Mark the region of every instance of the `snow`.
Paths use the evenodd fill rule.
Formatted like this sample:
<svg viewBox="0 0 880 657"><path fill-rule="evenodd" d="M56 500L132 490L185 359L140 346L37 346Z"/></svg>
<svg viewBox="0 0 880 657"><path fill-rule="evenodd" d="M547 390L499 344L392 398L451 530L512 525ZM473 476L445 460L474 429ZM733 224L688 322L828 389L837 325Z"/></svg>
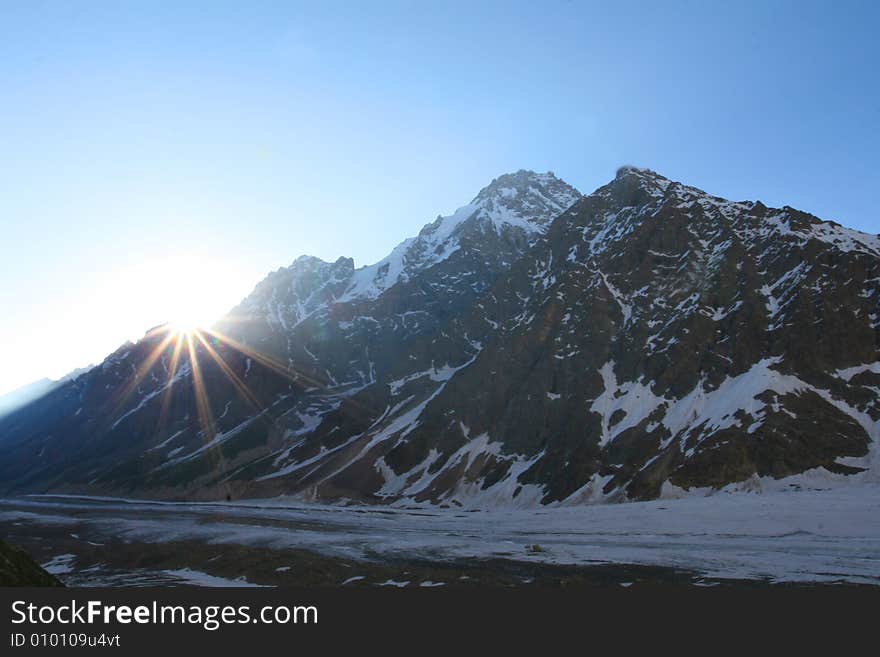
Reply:
<svg viewBox="0 0 880 657"><path fill-rule="evenodd" d="M396 395L405 384L411 381L427 376L433 381L438 382L444 382L449 380L462 367L456 367L446 364L440 368L437 368L432 365L430 369L414 373L400 379L392 381L388 384L391 390L391 395Z"/></svg>
<svg viewBox="0 0 880 657"><path fill-rule="evenodd" d="M739 226L735 229L740 239L749 242L758 239L772 239L778 236L791 240L800 245L806 244L809 240L816 240L827 244L844 253L858 252L873 256L880 256L880 237L850 229L828 221L820 221L811 217L807 219L809 223L805 226L792 225L792 208L784 208L764 218L757 228L751 226L745 227ZM727 203L715 205L720 209L725 206L739 210L744 208L743 204ZM736 219L736 217L722 211L728 219Z"/></svg>
<svg viewBox="0 0 880 657"><path fill-rule="evenodd" d="M495 188L491 185L480 192L470 203L459 208L449 216L440 216L433 222L424 226L417 236L406 239L395 247L390 254L381 260L356 271L340 302L376 298L399 282L408 280L417 273L446 260L461 248L459 237L460 228L468 219L476 218L482 225L499 233L510 228L524 232L532 241L543 233L551 220L566 209L580 197L578 192L566 186L550 174L537 174L530 172L519 172L508 177L518 177L520 187L502 186ZM548 187L553 187L553 191L547 191Z"/></svg>
<svg viewBox="0 0 880 657"><path fill-rule="evenodd" d="M200 587L260 587L260 585L248 582L244 578L230 579L214 576L197 570L193 570L189 568L164 570L164 573L179 579L181 583L187 584Z"/></svg>
<svg viewBox="0 0 880 657"><path fill-rule="evenodd" d="M652 414L656 408L668 400L654 394L649 384L644 384L641 380L637 382L629 382L619 386L614 370L614 360L605 363L599 371L604 387L604 392L591 403L590 410L599 414L602 419L602 431L599 442L600 446L605 446L626 430L636 426ZM610 419L618 410L625 413L623 419L613 426L609 426Z"/></svg>
<svg viewBox="0 0 880 657"><path fill-rule="evenodd" d="M664 416L662 423L671 433L671 438L680 435L683 446L686 429L699 428L702 436L733 426L740 426L740 420L734 416L742 412L759 422L763 420L763 411L768 405L755 397L769 389L781 395L803 390L807 386L796 377L779 373L770 367L781 361L779 357L764 359L752 366L748 371L734 377L728 376L715 390L707 390L702 382L695 386L689 394L671 404Z"/></svg>
<svg viewBox="0 0 880 657"><path fill-rule="evenodd" d="M707 388L703 380L680 399L670 399L654 394L651 383L643 380L620 383L614 370L614 360L606 362L599 371L603 384L603 392L591 402L590 410L600 416L601 426L599 445L603 448L628 429L637 426L657 411L662 414L656 423L648 424L645 430L649 434L661 425L669 432L661 444L661 451L677 439L683 449L688 438L696 437L696 445L691 446L685 456L692 455L702 440L719 431L734 426L743 427L751 434L763 425L768 411L791 413L779 403L779 398L791 394L800 394L809 391L851 418L861 426L872 441L869 454L865 457L847 459L846 464L866 468L865 472L848 477L873 481L880 479L880 420L875 420L866 412L852 406L829 391L808 383L794 375L784 374L772 368L781 361L781 357L764 358L742 374L727 377L715 388ZM838 371L837 376L847 382L860 372L880 370L880 363L870 363ZM768 392L775 393L775 399L764 401L757 398ZM623 418L611 426L610 418L623 412Z"/></svg>
<svg viewBox="0 0 880 657"><path fill-rule="evenodd" d="M377 495L398 498L393 505L405 507L425 506L431 508L431 503L417 503L416 498L430 489L435 481L440 480L451 470L467 471L479 460L491 458L508 464L508 470L501 480L487 488L483 488L483 478L476 480L460 479L451 491L442 496L445 503L454 502L463 508L482 508L534 506L543 494L541 487L534 485L524 486L518 483L518 477L530 467L543 453L531 458L514 455L504 455L500 441L492 441L486 432L471 439L469 428L460 422L461 433L467 440L462 446L448 457L441 467L434 472L429 471L442 455L435 449L431 449L423 461L408 471L397 474L380 458L375 466L386 481ZM513 495L518 488L519 494Z"/></svg>
<svg viewBox="0 0 880 657"><path fill-rule="evenodd" d="M188 428L184 428L174 433L161 443L147 450L148 452L158 450L164 448L182 434L186 432Z"/></svg>
<svg viewBox="0 0 880 657"><path fill-rule="evenodd" d="M677 435L683 448L686 439L694 429L699 429L698 440L724 428L743 425L736 415L743 414L753 419L747 428L751 434L764 422L767 406L774 406L776 402L768 404L756 398L768 390L780 396L810 391L854 420L862 427L871 441L868 456L847 459L847 464L866 468L865 472L847 476L848 481L877 481L880 476L880 421L840 399L829 391L810 384L793 375L785 375L771 368L782 359L777 357L760 360L747 371L734 377L728 377L715 390L706 390L701 382L686 396L670 404L661 423L672 433L661 447L665 448Z"/></svg>
<svg viewBox="0 0 880 657"><path fill-rule="evenodd" d="M170 461L166 461L161 467L165 468L177 463L191 460L197 456L225 442L242 431L263 415L266 411L265 410L245 420L236 426L226 431L217 432L209 441L190 453Z"/></svg>
<svg viewBox="0 0 880 657"><path fill-rule="evenodd" d="M588 504L596 504L605 502L620 497L617 491L612 491L608 494L604 493L604 486L614 478L614 474L602 475L595 473L586 484L571 494L563 500L560 506L578 506Z"/></svg>
<svg viewBox="0 0 880 657"><path fill-rule="evenodd" d="M190 375L190 365L187 363L180 367L174 377L162 386L145 395L135 407L125 413L116 420L111 427L111 430L116 428L123 420L145 407L148 402L166 390L172 387L179 380Z"/></svg>
<svg viewBox="0 0 880 657"><path fill-rule="evenodd" d="M423 228L418 236L404 240L387 256L378 262L356 271L348 288L339 301L344 302L359 298L375 298L402 280L408 280L410 273L407 268L411 264L418 265L417 270L425 269L446 259L459 249L459 245L452 237L453 231L476 211L476 207L467 204L448 217L440 217L433 223Z"/></svg>
<svg viewBox="0 0 880 657"><path fill-rule="evenodd" d="M788 301L811 269L805 263L801 263L791 270L787 272L776 281L770 285L764 284L760 291L766 298L766 307L770 318L774 318ZM784 299L788 296L788 300Z"/></svg>
<svg viewBox="0 0 880 657"><path fill-rule="evenodd" d="M422 478L403 491L403 495L410 495L395 502L397 506L422 506L415 501L415 497L429 487L430 482L439 478L451 469L460 469L466 473L477 461L489 458L508 463L508 470L501 480L486 488L483 476L475 480L464 477L458 479L453 489L442 497L443 503L454 503L461 508L470 509L522 508L536 506L543 495L543 487L533 484L524 485L519 483L518 478L545 454L541 452L530 458L520 455L503 454L501 442L491 440L489 434L483 433L468 441L448 458L442 467L434 474L427 473L427 467ZM464 432L468 438L469 430Z"/></svg>
<svg viewBox="0 0 880 657"><path fill-rule="evenodd" d="M431 556L440 559L501 558L569 564L632 563L673 567L721 578L767 578L773 581L847 581L880 585L880 484L863 484L825 490L790 487L784 490L754 488L754 492L720 492L644 502L464 513L457 510L322 506L299 504L289 498L247 501L238 504L125 502L78 498L0 500L0 519L72 525L128 540L155 542L198 540L221 544L259 545L279 549L298 548L359 559L385 555L391 558ZM528 545L541 544L544 552L528 553ZM100 512L71 514L71 510L96 509ZM203 580L201 576L184 572L188 578ZM667 486L667 495L677 492Z"/></svg>
<svg viewBox="0 0 880 657"><path fill-rule="evenodd" d="M387 497L397 495L404 491L409 495L413 495L429 486L434 477L428 471L441 455L436 449L431 449L425 459L410 470L397 474L388 466L383 457L377 461L376 467L385 480L382 488L376 493L381 497ZM420 477L410 485L406 484L416 476Z"/></svg>
<svg viewBox="0 0 880 657"><path fill-rule="evenodd" d="M847 382L850 382L852 378L859 374L866 372L869 372L880 375L880 361L876 361L871 363L859 365L843 369L837 370L835 375Z"/></svg>
<svg viewBox="0 0 880 657"><path fill-rule="evenodd" d="M739 300L731 306L726 308L708 308L702 311L704 315L711 318L713 321L717 322L722 320L742 307L743 301Z"/></svg>
<svg viewBox="0 0 880 657"><path fill-rule="evenodd" d="M626 299L621 291L608 281L608 277L600 271L599 273L605 285L619 306L624 320L624 327L628 324L632 314L632 306L627 303Z"/></svg>
<svg viewBox="0 0 880 657"><path fill-rule="evenodd" d="M810 238L825 242L844 252L856 251L880 257L880 236L864 233L828 222L819 222L812 225L806 235Z"/></svg>
<svg viewBox="0 0 880 657"><path fill-rule="evenodd" d="M283 477L305 468L319 463L326 457L343 449L348 446L356 440L362 437L362 434L358 434L341 444L329 450L322 446L319 452L315 455L302 461L294 461L282 467L277 471L258 478L257 481L269 480L274 478ZM288 456L292 448L298 445L295 444L290 448L285 449L281 455L275 460L274 465L279 465L282 460Z"/></svg>
<svg viewBox="0 0 880 657"><path fill-rule="evenodd" d="M460 366L455 367L447 365L438 369L434 368L417 374L427 376L441 384L425 399L400 415L394 414L407 405L411 398L407 398L391 409L386 411L369 429L372 430L385 422L377 432L371 435L359 452L348 464L356 462L374 446L386 440L394 438L401 441L418 426L418 419L429 402L440 394L448 381L455 373L471 364L476 358L479 352ZM364 438L366 434L357 434L341 444L329 450L323 448L319 453L304 461L291 463L273 473L263 476L258 480L264 480L285 476L311 465L318 466L322 460L334 453L339 451ZM348 466L346 465L327 476L330 478ZM398 382L398 387L404 383Z"/></svg>
<svg viewBox="0 0 880 657"><path fill-rule="evenodd" d="M376 445L394 437L398 442L402 440L418 426L418 420L427 405L441 393L455 373L467 367L475 361L479 354L481 347L480 343L471 342L476 352L469 360L459 366L452 367L447 365L438 370L434 369L424 374L441 383L428 397L401 415L396 417L390 412L383 415L370 429L371 430L381 422L393 417L394 419L382 427L377 433L373 434L357 456L349 462L349 464L357 461ZM336 474L348 466L343 466ZM403 405L397 405L396 409Z"/></svg>
<svg viewBox="0 0 880 657"><path fill-rule="evenodd" d="M66 553L54 557L49 561L43 564L42 567L47 572L54 575L59 575L73 572L74 568L72 565L76 558L75 554Z"/></svg>

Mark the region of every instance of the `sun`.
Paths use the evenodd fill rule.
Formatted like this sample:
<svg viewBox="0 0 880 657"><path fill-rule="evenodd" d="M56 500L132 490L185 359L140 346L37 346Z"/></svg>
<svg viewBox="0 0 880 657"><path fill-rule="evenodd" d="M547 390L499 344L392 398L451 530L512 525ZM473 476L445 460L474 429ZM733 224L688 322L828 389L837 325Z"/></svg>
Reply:
<svg viewBox="0 0 880 657"><path fill-rule="evenodd" d="M204 296L194 295L188 298L182 296L177 303L168 305L173 305L167 325L174 334L186 336L208 329L218 319L218 313L209 303L205 303Z"/></svg>
<svg viewBox="0 0 880 657"><path fill-rule="evenodd" d="M193 318L178 318L170 322L169 326L172 332L178 335L190 335L203 328L204 328L205 324Z"/></svg>
<svg viewBox="0 0 880 657"><path fill-rule="evenodd" d="M181 298L179 302L173 305L168 325L171 331L180 335L191 335L199 331L204 332L216 322L220 315L216 308L216 304L211 303L210 295L206 294L202 296L196 294L188 298Z"/></svg>
<svg viewBox="0 0 880 657"><path fill-rule="evenodd" d="M228 312L240 290L240 281L228 264L217 258L200 257L194 254L186 254L182 256L167 256L150 268L149 280L154 307L160 308L164 324L176 335L189 336L209 329Z"/></svg>

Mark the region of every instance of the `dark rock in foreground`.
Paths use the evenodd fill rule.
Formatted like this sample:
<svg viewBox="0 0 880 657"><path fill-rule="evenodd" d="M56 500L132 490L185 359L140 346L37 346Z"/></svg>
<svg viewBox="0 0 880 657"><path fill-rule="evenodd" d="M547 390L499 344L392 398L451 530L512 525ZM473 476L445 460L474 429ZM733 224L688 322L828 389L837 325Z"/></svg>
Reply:
<svg viewBox="0 0 880 657"><path fill-rule="evenodd" d="M36 563L23 551L0 540L0 586L15 587L28 587L63 586L59 580L47 572Z"/></svg>

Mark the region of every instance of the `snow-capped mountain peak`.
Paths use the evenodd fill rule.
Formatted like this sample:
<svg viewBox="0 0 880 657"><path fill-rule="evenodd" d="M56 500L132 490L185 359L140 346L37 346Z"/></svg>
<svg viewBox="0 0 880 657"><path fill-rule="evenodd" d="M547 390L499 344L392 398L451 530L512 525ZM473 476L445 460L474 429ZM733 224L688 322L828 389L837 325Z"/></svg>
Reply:
<svg viewBox="0 0 880 657"><path fill-rule="evenodd" d="M351 258L341 257L331 264L313 256L300 256L290 266L281 268L269 274L240 305L230 312L237 320L228 326L221 322L222 327L234 334L239 332L235 325L253 321L263 321L280 330L288 330L328 302L334 300L341 292L354 271L354 264Z"/></svg>
<svg viewBox="0 0 880 657"><path fill-rule="evenodd" d="M385 258L356 272L343 300L359 298L375 298L400 281L408 280L417 273L446 260L461 247L461 235L469 225L484 230L491 228L496 234L511 231L528 244L545 231L553 219L582 197L580 192L550 172L538 173L527 170L520 170L496 178L479 192L469 204L460 207L450 215L437 217L434 221L424 226L417 236L403 241Z"/></svg>
<svg viewBox="0 0 880 657"><path fill-rule="evenodd" d="M542 232L553 219L581 198L581 193L557 177L552 172L538 173L528 170L520 170L514 173L505 174L495 179L487 186L480 191L470 204L484 217L491 220L496 226L510 225L519 227L531 232Z"/></svg>
<svg viewBox="0 0 880 657"><path fill-rule="evenodd" d="M652 170L630 166L619 168L615 179L599 191L600 195L613 203L626 206L667 206L674 211L690 211L697 208L711 220L730 225L740 239L747 243L772 237L805 245L812 240L830 245L840 252L856 251L880 257L880 236L865 233L845 227L833 221L824 221L810 214L786 205L778 209L769 208L759 201L733 201L709 194L701 189L668 179Z"/></svg>
<svg viewBox="0 0 880 657"><path fill-rule="evenodd" d="M728 201L645 169L624 166L610 182L584 198L552 175L521 171L496 178L465 206L430 223L377 264L357 270L347 257L333 263L306 257L270 275L220 326L234 341L215 352L197 345L174 371L171 353L157 355L161 332L119 349L99 367L56 388L43 400L0 419L0 491L130 493L206 498L295 494L303 499L485 508L644 499L731 490L876 483L880 471L879 240L786 206L773 208L754 201ZM192 359L199 360L203 400L198 399Z"/></svg>

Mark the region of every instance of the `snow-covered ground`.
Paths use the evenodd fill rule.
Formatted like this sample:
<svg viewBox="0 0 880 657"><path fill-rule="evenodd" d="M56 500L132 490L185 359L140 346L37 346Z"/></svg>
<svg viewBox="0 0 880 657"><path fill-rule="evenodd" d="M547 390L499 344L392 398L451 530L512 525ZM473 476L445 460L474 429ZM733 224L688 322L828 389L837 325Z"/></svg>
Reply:
<svg viewBox="0 0 880 657"><path fill-rule="evenodd" d="M280 499L234 503L163 503L101 498L36 497L0 500L0 521L83 526L95 534L148 542L194 539L213 544L237 544L278 548L303 548L330 555L363 558L370 555L444 559L489 557L571 564L628 563L676 567L719 578L760 578L775 581L845 581L880 585L880 485L866 485L824 490L778 491L759 494L727 493L673 500L544 509L471 512L452 510L411 510L376 507L312 506Z"/></svg>

